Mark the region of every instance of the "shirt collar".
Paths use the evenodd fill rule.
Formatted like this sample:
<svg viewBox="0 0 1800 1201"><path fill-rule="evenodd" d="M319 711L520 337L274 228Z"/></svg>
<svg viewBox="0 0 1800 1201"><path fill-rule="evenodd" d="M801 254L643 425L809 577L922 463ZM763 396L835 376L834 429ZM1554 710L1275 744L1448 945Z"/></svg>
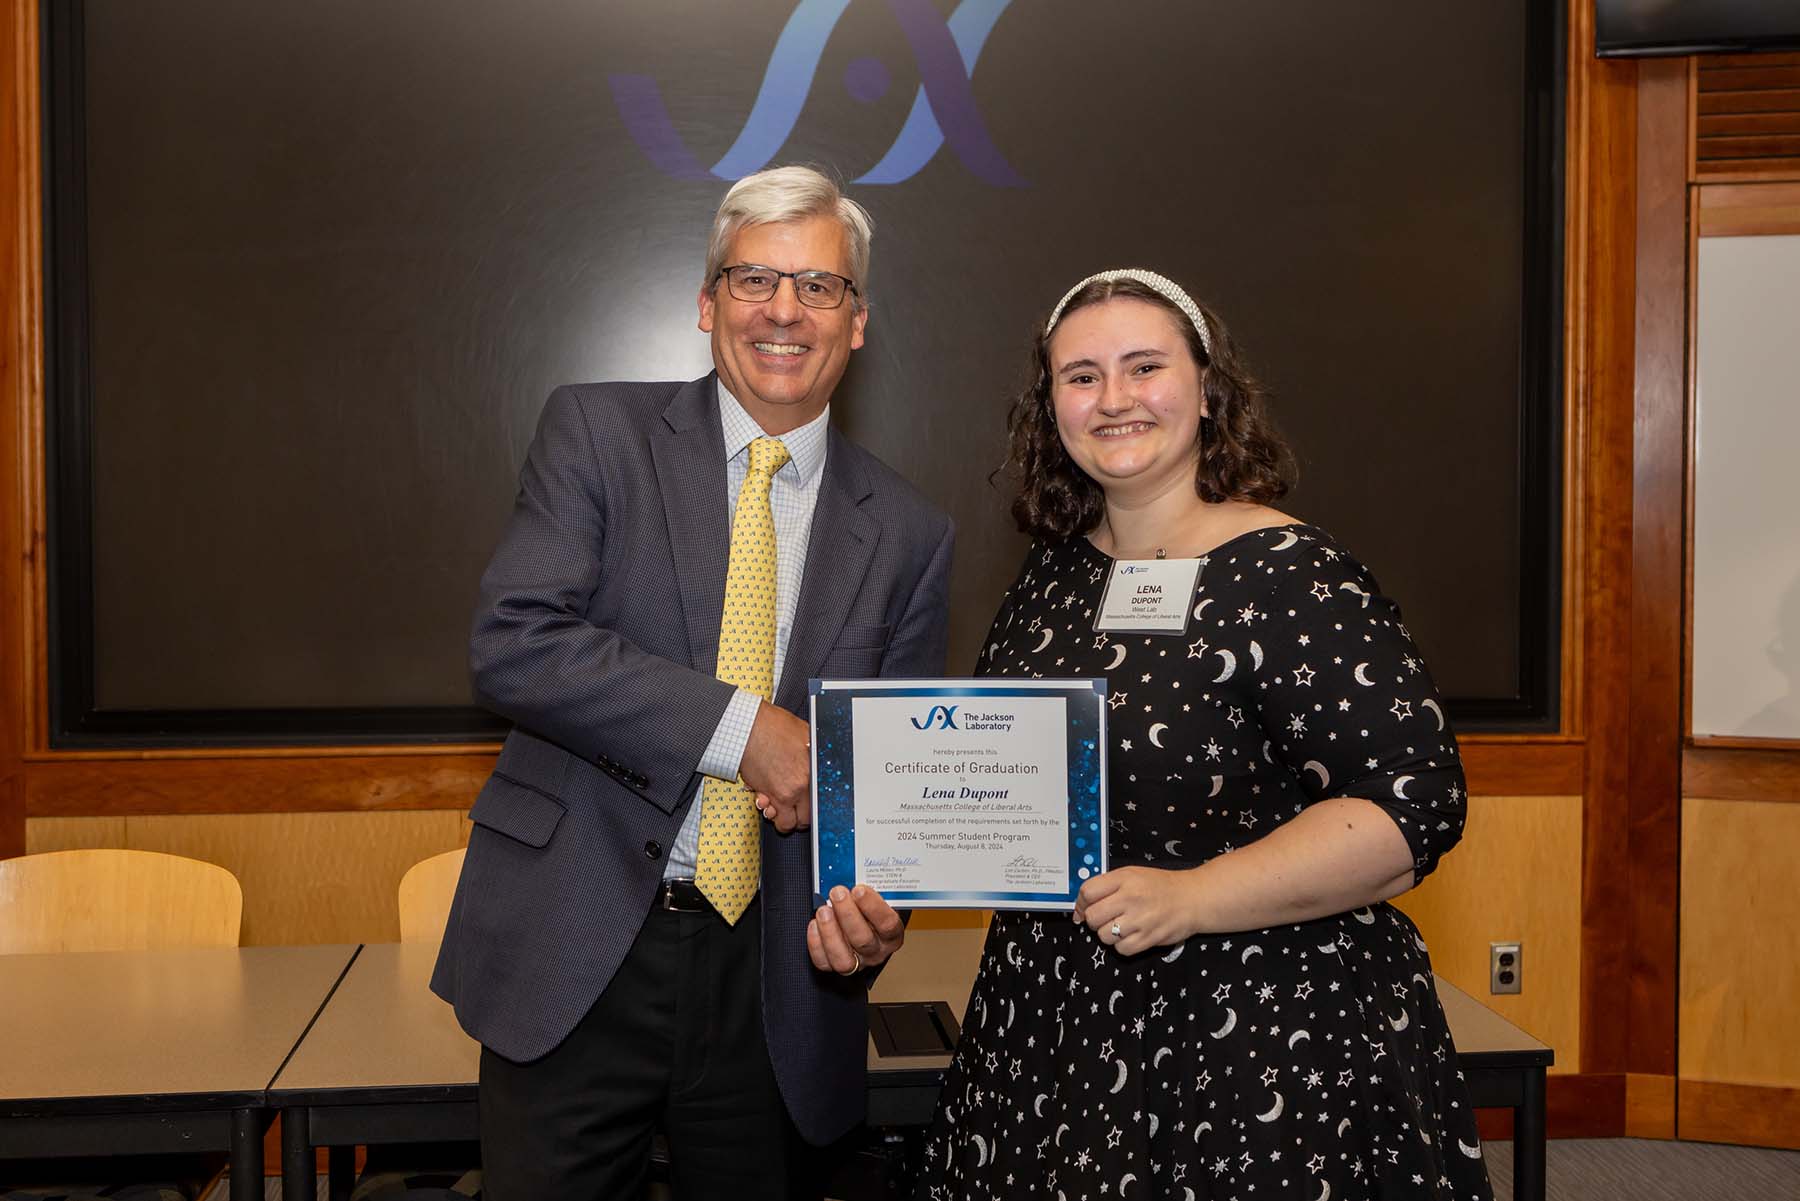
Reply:
<svg viewBox="0 0 1800 1201"><path fill-rule="evenodd" d="M801 487L809 486L823 469L830 409L828 405L814 420L782 435L779 439L787 449L794 472L794 482ZM755 438L765 436L765 432L720 379L717 383L718 400L727 461L735 459Z"/></svg>

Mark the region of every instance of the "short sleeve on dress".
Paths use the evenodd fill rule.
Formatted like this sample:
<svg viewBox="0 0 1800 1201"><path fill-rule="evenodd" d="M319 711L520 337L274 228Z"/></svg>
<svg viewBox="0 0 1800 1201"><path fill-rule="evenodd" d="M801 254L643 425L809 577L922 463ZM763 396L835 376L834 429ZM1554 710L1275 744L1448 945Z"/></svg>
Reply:
<svg viewBox="0 0 1800 1201"><path fill-rule="evenodd" d="M1435 868L1441 856L1460 840L1466 813L1466 782L1454 737L1432 678L1394 602L1382 594L1368 570L1321 538L1300 543L1292 569L1281 572L1268 599L1268 621L1260 627L1259 711L1270 751L1297 773L1310 803L1333 797L1358 797L1374 803L1395 821L1412 851L1415 885Z"/></svg>

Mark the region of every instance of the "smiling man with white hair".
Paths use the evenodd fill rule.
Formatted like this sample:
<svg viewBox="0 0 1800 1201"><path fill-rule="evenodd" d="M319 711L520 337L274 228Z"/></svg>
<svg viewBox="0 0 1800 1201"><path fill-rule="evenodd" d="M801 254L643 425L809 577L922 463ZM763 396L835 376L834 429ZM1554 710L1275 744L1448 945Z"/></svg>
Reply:
<svg viewBox="0 0 1800 1201"><path fill-rule="evenodd" d="M808 1192L805 1147L838 1140L863 1114L866 972L889 958L904 937L901 919L872 888L840 889L821 907L811 891L808 727L797 715L810 677L932 676L943 670L951 522L883 464L829 427L829 403L868 321L869 216L820 171L786 166L749 176L730 189L716 216L697 307L716 371L694 382L574 385L552 393L524 467L514 513L483 580L470 651L477 694L515 726L470 815L475 827L432 985L482 1046L480 1102L486 1194L495 1201L640 1195L654 1130L667 1131L676 1197L781 1197Z"/></svg>

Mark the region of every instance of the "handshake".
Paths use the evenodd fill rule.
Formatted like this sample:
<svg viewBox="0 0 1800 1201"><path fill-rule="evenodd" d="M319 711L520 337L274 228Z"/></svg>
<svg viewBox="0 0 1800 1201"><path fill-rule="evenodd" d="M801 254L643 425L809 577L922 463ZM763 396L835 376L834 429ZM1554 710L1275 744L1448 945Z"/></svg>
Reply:
<svg viewBox="0 0 1800 1201"><path fill-rule="evenodd" d="M764 818L773 822L778 832L785 834L811 826L810 779L811 767L809 725L791 713L763 701L759 709L739 766L739 779L756 793L755 804Z"/></svg>

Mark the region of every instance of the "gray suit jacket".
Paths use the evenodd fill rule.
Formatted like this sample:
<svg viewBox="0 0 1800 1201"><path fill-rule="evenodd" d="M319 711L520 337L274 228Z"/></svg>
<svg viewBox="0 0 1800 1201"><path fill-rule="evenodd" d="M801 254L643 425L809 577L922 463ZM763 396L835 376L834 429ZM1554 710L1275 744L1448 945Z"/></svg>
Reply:
<svg viewBox="0 0 1800 1201"><path fill-rule="evenodd" d="M729 549L723 440L713 376L688 383L621 383L562 387L551 395L524 466L515 511L483 580L471 647L473 679L482 703L516 724L469 816L475 824L432 983L471 1035L508 1060L541 1058L565 1038L606 987L640 929L697 784L697 766L733 691L714 674ZM928 676L942 673L952 532L950 520L880 462L832 429L797 608L774 703L799 713L810 677ZM806 954L805 929L814 909L808 840L764 826L762 857L763 1016L781 1094L800 1133L816 1143L837 1137L861 1119L865 1087L864 983L814 970Z"/></svg>

